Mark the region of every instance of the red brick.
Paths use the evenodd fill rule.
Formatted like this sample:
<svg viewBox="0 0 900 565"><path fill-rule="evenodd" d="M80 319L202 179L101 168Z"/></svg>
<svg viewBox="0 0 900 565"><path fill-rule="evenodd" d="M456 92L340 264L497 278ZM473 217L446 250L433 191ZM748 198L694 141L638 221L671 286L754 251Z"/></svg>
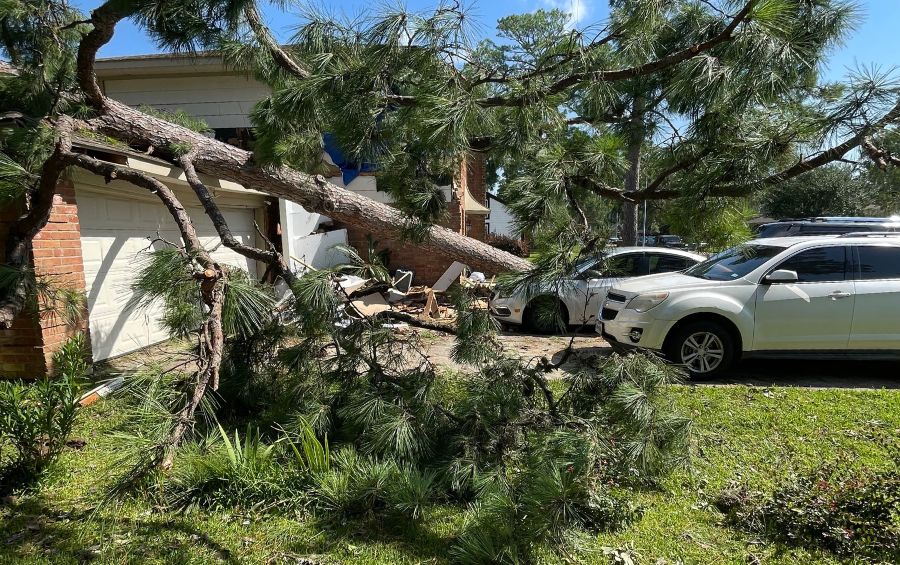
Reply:
<svg viewBox="0 0 900 565"><path fill-rule="evenodd" d="M33 245L32 260L37 274L49 278L52 284L84 292L85 284L81 252L80 229L75 192L71 183L65 182L58 186L49 223L36 237ZM0 377L17 377L34 378L51 369L53 352L78 329L87 332L87 317L86 313L80 328L71 328L51 312L46 312L40 316L25 314L14 320L11 328L0 330ZM4 240L8 225L16 215L8 209L0 211L0 241Z"/></svg>

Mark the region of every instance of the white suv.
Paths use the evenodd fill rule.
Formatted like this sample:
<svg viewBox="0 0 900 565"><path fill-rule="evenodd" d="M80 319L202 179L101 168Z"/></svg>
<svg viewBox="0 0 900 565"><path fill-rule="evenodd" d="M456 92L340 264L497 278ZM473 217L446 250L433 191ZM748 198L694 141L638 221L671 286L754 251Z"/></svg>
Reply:
<svg viewBox="0 0 900 565"><path fill-rule="evenodd" d="M597 330L616 348L636 347L664 352L673 362L685 365L693 374L710 375L725 370L740 357L813 355L818 358L851 354L896 358L900 351L900 234L849 234L833 238L809 237L758 239L723 252L682 272L640 277L616 286L608 292L597 318Z"/></svg>

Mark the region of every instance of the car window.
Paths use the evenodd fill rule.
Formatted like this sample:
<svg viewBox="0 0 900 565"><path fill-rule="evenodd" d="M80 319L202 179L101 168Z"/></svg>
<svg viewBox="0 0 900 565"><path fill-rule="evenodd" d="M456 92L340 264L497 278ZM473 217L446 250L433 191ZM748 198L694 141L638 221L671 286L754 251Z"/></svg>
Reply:
<svg viewBox="0 0 900 565"><path fill-rule="evenodd" d="M782 237L796 233L797 226L787 223L776 223L774 224L769 224L761 226L761 227L757 233L757 238L763 238Z"/></svg>
<svg viewBox="0 0 900 565"><path fill-rule="evenodd" d="M705 261L699 263L687 269L684 274L704 279L724 281L736 279L745 276L778 254L785 250L785 247L750 244L742 244L724 251Z"/></svg>
<svg viewBox="0 0 900 565"><path fill-rule="evenodd" d="M884 246L858 246L859 270L859 278L863 280L886 279L900 279L900 247Z"/></svg>
<svg viewBox="0 0 900 565"><path fill-rule="evenodd" d="M798 276L798 282L828 282L845 280L846 262L846 246L831 246L805 250L789 258L774 268L777 269L796 271Z"/></svg>
<svg viewBox="0 0 900 565"><path fill-rule="evenodd" d="M605 276L610 277L631 277L640 276L648 274L646 263L643 259L643 253L625 253L627 254L616 255L606 259L603 271Z"/></svg>
<svg viewBox="0 0 900 565"><path fill-rule="evenodd" d="M686 257L671 255L650 253L648 257L649 274L673 272L684 270L696 262Z"/></svg>

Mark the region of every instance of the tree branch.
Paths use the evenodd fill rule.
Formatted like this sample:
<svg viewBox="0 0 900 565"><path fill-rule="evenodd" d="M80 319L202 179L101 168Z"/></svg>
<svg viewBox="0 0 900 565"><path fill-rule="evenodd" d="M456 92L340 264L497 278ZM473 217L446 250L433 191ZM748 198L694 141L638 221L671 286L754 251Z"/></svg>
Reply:
<svg viewBox="0 0 900 565"><path fill-rule="evenodd" d="M187 180L214 226L223 244L237 253L252 260L263 262L277 271L285 280L290 285L296 278L286 265L282 255L273 248L268 251L244 244L235 238L229 227L225 218L209 190L202 181L193 164L194 153L193 151L178 157L177 162L184 172Z"/></svg>
<svg viewBox="0 0 900 565"><path fill-rule="evenodd" d="M896 104L880 119L859 129L857 133L840 144L829 149L821 152L813 157L802 159L790 168L765 178L760 184L771 186L800 175L813 169L838 160L851 150L861 145L869 135L900 119L900 99Z"/></svg>
<svg viewBox="0 0 900 565"><path fill-rule="evenodd" d="M172 467L176 448L180 445L193 423L195 413L208 387L218 390L220 368L224 352L223 310L226 290L226 273L210 256L201 243L189 215L172 190L159 180L138 171L96 159L87 155L71 152L64 155L67 162L104 177L107 182L120 179L146 189L157 195L169 212L178 227L186 248L204 266L204 272L196 275L201 295L209 310L199 330L200 339L198 354L198 367L195 376L196 380L186 401L174 416L175 423L167 439L159 446L153 458L163 470Z"/></svg>
<svg viewBox="0 0 900 565"><path fill-rule="evenodd" d="M644 195L656 191L671 175L691 168L701 161L704 157L713 152L710 148L707 148L692 156L677 162L668 168L664 170L641 191Z"/></svg>
<svg viewBox="0 0 900 565"><path fill-rule="evenodd" d="M65 157L71 146L72 119L63 116L54 125L56 133L56 140L53 151L42 166L40 177L34 190L30 192L30 197L27 211L13 222L7 234L4 260L6 265L20 273L17 281L5 296L0 297L0 328L8 328L25 307L29 298L29 278L26 272L30 265L33 239L46 225L49 220L59 178L67 165Z"/></svg>
<svg viewBox="0 0 900 565"><path fill-rule="evenodd" d="M120 7L125 3L109 0L91 12L90 23L94 24L90 32L83 36L78 49L76 61L76 76L78 83L86 98L87 102L102 112L106 109L106 99L96 79L95 68L96 55L100 48L107 43L113 36L116 24L122 19L129 16L133 10L127 10Z"/></svg>
<svg viewBox="0 0 900 565"><path fill-rule="evenodd" d="M258 10L254 2L247 2L244 8L244 14L248 24L257 39L268 51L272 58L278 66L293 76L300 79L304 79L309 77L308 71L295 61L277 42L273 37L269 30L262 20Z"/></svg>
<svg viewBox="0 0 900 565"><path fill-rule="evenodd" d="M867 156L882 170L886 169L889 165L900 166L900 157L897 156L886 150L878 148L871 139L867 137L863 140L862 147Z"/></svg>
<svg viewBox="0 0 900 565"><path fill-rule="evenodd" d="M502 95L479 99L476 103L485 107L510 106L520 106L537 99L558 94L577 84L590 80L596 82L611 82L625 80L653 74L672 67L733 39L735 31L740 24L748 19L757 0L749 0L721 32L709 39L692 45L684 49L638 66L614 70L602 70L574 73L555 82L544 88L538 93L516 96Z"/></svg>
<svg viewBox="0 0 900 565"><path fill-rule="evenodd" d="M103 177L107 183L117 179L123 180L156 194L173 218L179 230L187 251L193 255L197 256L205 268L210 268L214 263L206 252L201 243L191 219L184 207L169 187L162 182L150 176L135 170L94 158L84 154L70 152L65 155L67 162Z"/></svg>

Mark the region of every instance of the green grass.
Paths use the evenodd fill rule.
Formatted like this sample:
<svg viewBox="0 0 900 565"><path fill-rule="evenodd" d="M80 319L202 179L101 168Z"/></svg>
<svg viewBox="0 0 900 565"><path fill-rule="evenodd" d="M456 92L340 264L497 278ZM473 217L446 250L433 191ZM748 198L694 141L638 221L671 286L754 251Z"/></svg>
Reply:
<svg viewBox="0 0 900 565"><path fill-rule="evenodd" d="M296 563L299 556L312 556L324 563L444 563L454 535L461 530L462 512L449 506L429 510L420 525L373 520L328 527L305 515L283 516L247 511L171 513L152 507L140 499L98 508L117 452L109 433L117 425L120 413L115 401L107 401L83 411L75 436L88 441L81 451L68 450L52 473L44 479L36 493L0 503L0 563L79 563L90 557L94 563ZM859 465L886 466L890 461L873 438L878 432L900 434L900 390L890 391L784 388L765 389L740 386L672 386L676 403L695 419L696 455L692 469L672 476L658 490L639 493L644 515L624 531L600 534L593 547L598 551L571 560L606 563L601 547L633 547L643 563L722 563L745 564L757 557L761 563L838 563L838 559L828 554L770 544L720 524L722 518L709 503L730 480L739 479L760 488L770 487L790 470L814 467L842 452L854 453Z"/></svg>

